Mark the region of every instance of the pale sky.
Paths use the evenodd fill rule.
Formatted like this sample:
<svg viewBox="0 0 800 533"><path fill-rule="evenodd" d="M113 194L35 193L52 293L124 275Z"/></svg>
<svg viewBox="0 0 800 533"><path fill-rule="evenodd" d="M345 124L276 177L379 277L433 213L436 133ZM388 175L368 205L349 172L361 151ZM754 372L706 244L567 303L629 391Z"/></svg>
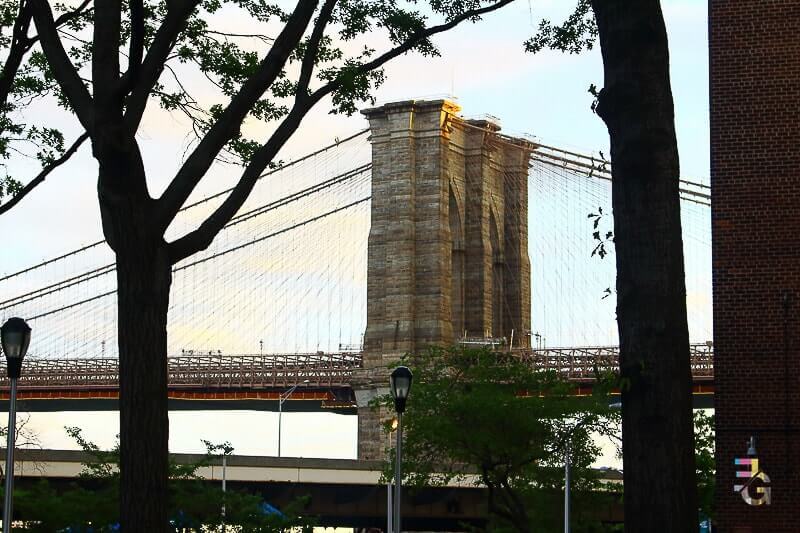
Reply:
<svg viewBox="0 0 800 533"><path fill-rule="evenodd" d="M465 25L435 40L443 55L431 60L408 54L387 65L387 82L375 93L378 103L455 95L465 117L488 114L499 118L505 133L534 135L544 143L588 153L608 152L607 132L601 120L590 112L589 84L602 85L602 66L598 49L576 57L548 51L534 56L523 52L522 42L534 32L541 16L560 21L574 3L561 0L519 0L475 25ZM102 238L95 192L96 165L87 146L29 198L0 220L5 245L0 260L0 272L9 272ZM708 183L707 1L703 0L663 0L670 42L671 68L682 177ZM277 415L270 413L238 412L183 412L171 414L171 450L176 451L201 451L200 439L231 441L239 454L275 454ZM356 418L336 415L288 414L283 416L283 455L342 457L355 457ZM156 195L176 168L186 142L180 118L157 111L149 115L138 135L149 172L151 189ZM76 424L101 445L110 445L118 428L116 413L32 414L31 426L40 432L44 448L72 448L61 427ZM288 160L366 127L362 116L338 117L328 115L325 101L307 119L279 157ZM200 190L204 193L216 191L228 185L235 176L223 168L215 170ZM69 139L77 133L61 115L47 108L39 113L64 128ZM702 288L711 274L701 269L687 272L688 278L697 278ZM709 291L701 290L689 297L708 307ZM705 331L710 339L710 317L701 318L700 337Z"/></svg>

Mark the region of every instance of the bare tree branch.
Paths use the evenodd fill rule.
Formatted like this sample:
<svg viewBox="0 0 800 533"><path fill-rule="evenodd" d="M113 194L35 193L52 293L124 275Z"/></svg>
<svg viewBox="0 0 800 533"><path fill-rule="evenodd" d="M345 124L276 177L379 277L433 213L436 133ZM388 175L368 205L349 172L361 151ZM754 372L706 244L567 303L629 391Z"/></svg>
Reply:
<svg viewBox="0 0 800 533"><path fill-rule="evenodd" d="M511 503L510 506L514 507L514 513L519 520L526 524L528 523L526 508L525 504L517 492L512 486L508 478L508 472L505 472L505 474L500 481L501 486Z"/></svg>
<svg viewBox="0 0 800 533"><path fill-rule="evenodd" d="M0 75L0 105L5 106L13 86L13 83L25 53L30 49L33 43L27 36L28 31L32 18L32 13L25 3L25 0L21 0L18 14L16 18L12 32L11 43L6 60Z"/></svg>
<svg viewBox="0 0 800 533"><path fill-rule="evenodd" d="M10 46L7 53L6 60L0 73L0 107L4 107L12 91L14 82L20 66L25 55L39 39L38 35L29 37L28 33L32 19L32 11L25 0L21 0L18 14L13 27ZM92 0L85 0L73 10L64 13L53 22L57 28L79 16Z"/></svg>
<svg viewBox="0 0 800 533"><path fill-rule="evenodd" d="M96 109L96 119L104 123L117 120L121 117L122 101L118 92L118 83L120 76L120 67L119 50L121 42L120 30L121 26L121 0L95 0L95 18L93 28L92 65L93 96Z"/></svg>
<svg viewBox="0 0 800 533"><path fill-rule="evenodd" d="M489 470L486 466L482 466L481 478L488 491L488 505L490 512L491 512L513 523L514 519L514 515L506 508L499 505L496 496L497 489L489 474Z"/></svg>
<svg viewBox="0 0 800 533"><path fill-rule="evenodd" d="M130 95L127 99L125 117L126 126L131 134L137 130L145 109L150 92L160 76L169 55L179 34L184 27L189 17L198 4L200 0L176 0L167 3L169 7L166 17L156 33L145 58L138 70L138 79L131 83L127 82L132 76L130 69L123 78L123 85L126 89L130 89Z"/></svg>
<svg viewBox="0 0 800 533"><path fill-rule="evenodd" d="M337 0L325 0L325 3L321 9L313 30L307 45L302 63L298 84L297 92L295 96L296 100L305 99L308 95L308 88L314 68L319 48L320 43L324 35L325 29L332 16Z"/></svg>
<svg viewBox="0 0 800 533"><path fill-rule="evenodd" d="M80 77L75 67L69 58L58 35L58 28L47 0L29 0L29 5L33 13L33 17L41 42L42 47L55 77L85 130L91 134L94 127L92 98Z"/></svg>
<svg viewBox="0 0 800 533"><path fill-rule="evenodd" d="M127 93L130 87L134 86L137 80L138 72L142 59L144 51L145 25L143 0L130 0L131 33L129 47L128 67L126 81L123 92Z"/></svg>
<svg viewBox="0 0 800 533"><path fill-rule="evenodd" d="M295 100L295 105L267 142L256 151L230 195L217 208L198 228L188 233L170 244L170 259L174 264L182 259L207 248L227 222L240 208L255 185L256 179L287 141L311 108L325 96L337 89L341 84L341 80L335 79L301 100ZM359 67L360 72L365 73L378 68L391 59L397 57L431 36L448 30L465 21L493 11L513 2L515 0L501 0L487 7L467 11L447 23L421 30L399 46L387 52L374 60ZM171 213L170 220L185 201L192 189L188 188L179 194L177 189L167 201L172 202L168 207ZM178 179L176 178L164 194L162 201L170 194ZM195 153L203 146L205 139L198 146ZM205 156L214 158L210 153Z"/></svg>
<svg viewBox="0 0 800 533"><path fill-rule="evenodd" d="M74 19L83 13L92 1L93 0L85 0L74 9L66 12L59 16L55 21L56 27L59 27Z"/></svg>
<svg viewBox="0 0 800 533"><path fill-rule="evenodd" d="M273 43L275 39L264 34L242 33L238 33L226 32L215 30L207 30L206 33L208 34L219 35L228 38L250 38L257 39L265 43Z"/></svg>
<svg viewBox="0 0 800 533"><path fill-rule="evenodd" d="M212 164L220 150L238 133L242 122L254 105L282 71L291 53L300 41L314 13L318 0L299 0L295 9L256 72L245 82L218 119L186 160L171 183L158 201L158 224L165 229Z"/></svg>
<svg viewBox="0 0 800 533"><path fill-rule="evenodd" d="M169 257L173 264L180 260L208 247L218 233L242 205L257 182L257 178L277 152L285 143L300 124L308 109L295 107L284 119L267 143L257 150L232 192L212 214L197 228L169 245Z"/></svg>
<svg viewBox="0 0 800 533"><path fill-rule="evenodd" d="M338 88L341 84L341 80L335 79L301 100L295 100L295 105L266 143L257 150L231 193L199 227L170 244L170 260L174 263L208 247L217 234L244 203L255 184L258 176L275 156L299 125L310 109L325 96ZM359 72L365 73L378 68L391 59L400 55L431 36L449 30L462 22L503 7L515 0L502 0L483 8L466 11L449 22L419 31L405 42L370 62L359 67ZM189 163L188 159L177 176L181 177L182 184L177 177L170 185L160 201L166 202L168 219L162 219L162 225L169 223L202 176L181 175ZM190 159L201 149L208 138L208 134L195 150ZM204 157L212 161L219 148L213 154L205 152Z"/></svg>
<svg viewBox="0 0 800 533"><path fill-rule="evenodd" d="M24 413L17 422L15 429L15 448L29 448L42 449L40 434L35 430L27 427L30 421L30 413ZM43 472L43 466L41 462L33 461L33 468L39 472ZM0 427L0 437L4 438L8 436L8 426ZM4 478L5 474L3 469L4 465L0 469L0 477Z"/></svg>
<svg viewBox="0 0 800 533"><path fill-rule="evenodd" d="M5 203L0 204L0 215L10 210L35 188L43 182L51 172L64 163L71 157L88 137L88 133L82 133L64 154L44 167L37 176L22 188L18 193Z"/></svg>
<svg viewBox="0 0 800 533"><path fill-rule="evenodd" d="M358 66L355 70L357 74L364 74L379 68L392 59L407 52L431 36L450 30L464 21L478 17L498 9L513 2L515 0L498 0L497 2L485 7L466 11L448 22L443 24L420 30L403 43L395 48L388 51L371 61ZM335 79L320 88L314 93L323 93L319 98L336 90L341 84L341 79Z"/></svg>

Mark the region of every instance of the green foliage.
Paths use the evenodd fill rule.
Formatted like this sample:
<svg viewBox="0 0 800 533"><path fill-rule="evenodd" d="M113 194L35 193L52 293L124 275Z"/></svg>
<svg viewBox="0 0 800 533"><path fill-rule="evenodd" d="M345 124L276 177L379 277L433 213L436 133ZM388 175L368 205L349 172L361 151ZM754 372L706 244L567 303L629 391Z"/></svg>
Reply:
<svg viewBox="0 0 800 533"><path fill-rule="evenodd" d="M598 207L598 213L589 213L586 217L592 220L593 228L593 238L597 243L591 253L592 258L596 255L602 260L609 253L605 246L614 242L614 238L613 231L610 230L604 231L599 227L605 216L602 207Z"/></svg>
<svg viewBox="0 0 800 533"><path fill-rule="evenodd" d="M119 522L119 444L109 450L103 450L84 437L80 428L67 426L66 431L89 457L78 479L64 487L55 487L45 480L15 489L15 510L25 522L24 532L50 533L68 528L75 532L91 530L96 533L116 531L113 526ZM186 466L170 461L170 517L176 531L190 531L205 532L218 531L223 524L244 533L281 532L291 530L311 531L314 522L301 516L300 512L306 501L302 499L282 510L282 514L266 514L262 509L262 500L259 495L229 490L223 493L218 485L212 486L197 475L198 468L210 465L218 453L229 455L234 451L230 443L214 444L204 440L208 452L201 461ZM221 510L224 504L225 510L224 517Z"/></svg>
<svg viewBox="0 0 800 533"><path fill-rule="evenodd" d="M109 525L118 521L118 512L115 505L118 500L118 494L110 487L100 484L85 487L76 482L71 484L64 490L58 490L45 480L39 480L33 485L16 488L14 494L14 512L25 519L25 527L19 531L28 531L36 533L50 533L63 530L67 527L72 527L74 531L83 531L93 525L98 532L110 531Z"/></svg>
<svg viewBox="0 0 800 533"><path fill-rule="evenodd" d="M61 106L69 108L65 98L61 94L43 53L34 47L37 41L24 27L22 23L30 18L25 1L9 0L0 0L0 50L4 59L2 70L3 82L0 86L0 158L8 160L16 156L26 159L36 159L44 169L65 152L63 133L56 129L31 123L25 117L25 111L33 102L49 95L54 95ZM57 15L75 12L63 22L62 28L66 33L84 31L91 19L91 9L70 7L59 3L54 6ZM14 196L22 190L23 181L11 175L5 163L0 174L0 202L5 198ZM87 59L75 50L70 51L79 69ZM12 59L19 54L18 64Z"/></svg>
<svg viewBox="0 0 800 533"><path fill-rule="evenodd" d="M334 8L329 26L335 29L320 39L313 62L317 70L317 80L322 83L341 82L332 95L332 113L353 114L361 102L375 103L370 94L385 81L385 75L380 67L363 72L360 68L374 56L375 50L369 46L353 47L346 44L382 29L393 45L399 45L424 29L428 19L418 7L394 0L339 0ZM241 36L212 29L212 16L226 3L221 0L203 1L180 36L175 48L178 62L194 64L219 89L223 97L232 97L259 67L260 60L259 48L273 40L265 34L252 34L243 40ZM297 81L288 74L289 66L301 64L306 57L310 37L300 41L290 57L287 67L271 85L265 95L251 110L250 119L266 122L273 122L287 116L298 88ZM198 134L205 134L219 118L223 105L218 103L205 110L179 81L177 75L165 82L156 93L165 109L182 111L191 119ZM236 0L228 3L244 10L261 22L284 21L289 17L278 5L268 4L260 0ZM442 16L448 21L467 11L493 2L432 0L429 11ZM228 153L245 165L261 144L240 134L226 146ZM437 55L438 51L429 39L423 39L410 49L429 56ZM152 10L163 17L163 2ZM310 88L306 88L303 96L307 96Z"/></svg>
<svg viewBox="0 0 800 533"><path fill-rule="evenodd" d="M370 66L377 52L368 44L375 33L385 35L392 47L431 56L439 54L431 40L421 34L434 23L447 23L472 10L490 6L500 0L432 0L425 2L394 0L337 0L325 21L321 37L313 42L311 27L295 45L289 59L243 120L230 126L234 134L216 159L246 166L265 141L247 136L245 126L261 122L273 131L277 122L286 118L296 103L323 86L331 84L331 113L353 114L362 102L374 102L371 93L386 80L380 62ZM198 0L175 36L161 75L148 94L151 100L170 112L176 112L189 119L190 134L200 141L220 119L229 102L260 70L282 26L290 20L290 15L277 0ZM35 34L27 1L0 0L0 45L12 83L5 95L0 87L0 158L15 156L38 159L45 169L65 152L63 133L27 122L26 111L33 102L49 95L69 113L73 110L34 34L28 40L20 26L27 23ZM61 41L75 69L82 76L90 94L94 92L85 73L91 70L94 48L92 32L94 9L91 2L54 3L53 7ZM119 41L121 62L119 77L129 83L120 94L124 98L134 85L140 65L130 65L131 37L135 34L130 2L121 2ZM175 4L166 0L145 0L141 3L143 55L147 56ZM26 180L0 174L0 200L18 194ZM227 29L225 19L242 15L251 22L245 33ZM297 72L309 61L315 74L304 84L299 83ZM15 69L9 60L13 48L21 51L22 59ZM185 82L199 75L209 83L205 86ZM324 2L319 3L316 20L320 19Z"/></svg>
<svg viewBox="0 0 800 533"><path fill-rule="evenodd" d="M698 501L701 514L709 518L714 518L715 463L715 442L714 415L709 415L698 409L694 414L694 434L696 469L696 475L698 487Z"/></svg>
<svg viewBox="0 0 800 533"><path fill-rule="evenodd" d="M541 21L536 35L524 43L526 51L536 53L544 49L549 49L576 54L586 49L591 51L598 36L598 31L591 5L590 0L579 0L574 12L560 25L554 25L547 19Z"/></svg>
<svg viewBox="0 0 800 533"><path fill-rule="evenodd" d="M204 108L183 84L173 70L169 70L154 94L166 110L183 112L192 122L199 137L205 134L220 117L224 105L258 69L266 46L274 40L266 34L252 33L245 36L215 29L213 15L225 6L245 11L260 23L286 22L288 15L277 5L258 0L207 0L201 2L177 40L173 61L196 66L219 91L220 102ZM361 102L374 102L371 93L386 80L381 68L363 72L359 69L376 54L374 48L363 46L348 54L353 47L345 44L382 29L394 45L398 45L423 30L428 19L416 6L393 0L338 0L328 25L335 29L320 39L313 62L317 69L317 81L325 83L340 81L340 85L332 94L332 113L353 114ZM249 119L270 123L282 119L289 113L298 88L297 81L288 73L290 66L301 64L306 57L310 36L299 42L289 59L287 66L251 111ZM444 2L430 1L430 11L450 20L468 10L492 3L473 0ZM227 154L242 164L247 164L261 143L239 134L227 146ZM150 3L148 11L154 15L146 21L148 37L153 35L157 24L166 14L166 3ZM424 55L437 55L438 51L428 38L410 48ZM306 88L303 96L307 96L310 88Z"/></svg>
<svg viewBox="0 0 800 533"><path fill-rule="evenodd" d="M575 386L552 371L538 370L528 361L509 354L500 354L486 350L436 348L418 356L409 356L402 362L413 368L414 382L404 420L404 482L414 486L440 485L453 481L473 481L490 489L490 510L506 525L523 531L533 526L540 532L546 523L558 530L564 478L564 457L567 441L571 443L573 490L583 498L600 488L596 473L589 467L601 452L592 435L616 435L618 417L609 407L609 391L614 381L608 376L600 376L592 396L576 396ZM387 461L384 475L387 480L393 476L392 462ZM391 397L380 398L379 403L391 409Z"/></svg>
<svg viewBox="0 0 800 533"><path fill-rule="evenodd" d="M22 184L17 180L8 175L0 175L0 198L7 196L12 196L18 193L22 189Z"/></svg>

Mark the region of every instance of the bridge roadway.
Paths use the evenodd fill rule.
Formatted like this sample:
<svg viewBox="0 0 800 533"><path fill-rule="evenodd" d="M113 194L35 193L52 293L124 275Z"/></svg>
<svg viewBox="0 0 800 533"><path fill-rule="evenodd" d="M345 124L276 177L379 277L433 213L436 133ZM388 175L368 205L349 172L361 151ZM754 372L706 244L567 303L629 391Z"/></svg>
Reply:
<svg viewBox="0 0 800 533"><path fill-rule="evenodd" d="M354 395L350 382L353 371L361 367L362 357L360 352L318 353L300 354L260 354L234 355L186 353L169 358L169 395L172 409L234 409L277 410L279 396L293 386L298 386L282 409L289 411L312 411L331 410L344 413L355 413ZM118 396L118 360L109 358L73 359L51 359L30 357L25 360L18 395L26 411L115 410ZM579 385L579 391L591 388L596 370L615 370L618 366L618 346L517 349L512 352L544 370L555 370ZM709 402L713 391L713 348L706 344L693 344L691 348L691 364L695 394L704 396ZM0 382L0 409L8 403L8 381L4 376Z"/></svg>
<svg viewBox="0 0 800 533"><path fill-rule="evenodd" d="M244 490L261 494L265 501L279 509L302 496L310 497L304 513L317 518L321 526L384 528L386 524L387 488L380 483L382 462L345 459L283 458L233 455L228 457L225 473L228 490ZM451 482L447 486L423 488L406 495L402 500L404 525L411 530L434 531L454 531L463 529L463 522L479 528L485 527L487 500L486 489L475 486L476 476L468 476L464 480ZM83 468L83 463L94 459L81 451L22 449L17 452L16 483L20 487L45 477L54 485L66 485L76 480ZM198 469L197 476L212 483L221 483L222 469L220 458L209 465ZM620 504L597 510L597 519L618 523L623 518ZM602 481L611 487L622 482L621 472L605 469L600 471ZM180 464L196 464L206 458L202 455L174 454L173 458Z"/></svg>

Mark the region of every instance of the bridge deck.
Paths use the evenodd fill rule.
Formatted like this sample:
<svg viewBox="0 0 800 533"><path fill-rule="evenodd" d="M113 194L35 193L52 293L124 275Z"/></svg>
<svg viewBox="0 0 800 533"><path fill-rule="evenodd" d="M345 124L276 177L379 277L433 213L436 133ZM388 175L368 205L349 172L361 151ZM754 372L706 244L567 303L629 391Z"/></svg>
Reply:
<svg viewBox="0 0 800 533"><path fill-rule="evenodd" d="M185 354L168 358L169 396L174 401L231 401L248 402L268 400L275 402L286 389L298 385L291 400L313 402L323 408L348 410L353 408L353 394L350 382L354 370L362 367L362 354L358 352L328 353L319 352L300 354L255 354L233 355L209 354ZM114 400L118 397L119 367L117 359L30 359L25 360L23 374L19 382L19 399L56 401L89 399L98 400ZM512 352L541 370L555 370L581 386L590 387L597 371L612 371L618 368L618 348L614 346L517 349ZM704 343L691 346L691 365L695 392L713 393L713 350ZM0 380L0 401L8 399L8 381L5 377Z"/></svg>

